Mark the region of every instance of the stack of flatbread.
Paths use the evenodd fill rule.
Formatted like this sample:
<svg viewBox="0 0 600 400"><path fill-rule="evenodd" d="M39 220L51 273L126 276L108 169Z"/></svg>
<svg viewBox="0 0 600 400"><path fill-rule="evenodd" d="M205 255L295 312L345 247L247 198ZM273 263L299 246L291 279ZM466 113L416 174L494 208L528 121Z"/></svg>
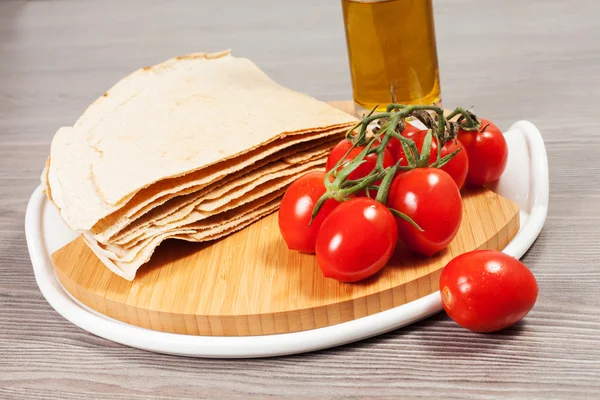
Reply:
<svg viewBox="0 0 600 400"><path fill-rule="evenodd" d="M172 59L157 65L140 69L119 82L90 106L73 126L61 128L54 137L42 181L47 196L56 206L65 222L73 229L82 233L86 242L103 263L115 273L129 280L133 279L139 267L148 261L156 247L165 239L174 238L197 242L217 239L242 228L277 209L285 188L300 175L323 167L330 149L356 121L353 117L319 101L276 84L250 61L223 52L215 54L198 53Z"/></svg>

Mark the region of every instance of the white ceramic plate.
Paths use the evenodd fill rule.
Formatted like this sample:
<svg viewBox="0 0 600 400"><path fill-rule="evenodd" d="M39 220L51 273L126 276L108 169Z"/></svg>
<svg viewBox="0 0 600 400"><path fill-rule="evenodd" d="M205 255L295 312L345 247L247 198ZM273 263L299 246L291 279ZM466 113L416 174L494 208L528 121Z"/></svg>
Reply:
<svg viewBox="0 0 600 400"><path fill-rule="evenodd" d="M37 283L42 293L50 305L67 320L89 332L109 340L129 346L155 352L196 357L241 358L275 356L306 352L337 346L375 336L407 325L439 312L442 308L439 292L401 306L356 320L318 329L292 333L261 336L231 337L214 337L177 334L155 331L127 324L98 313L75 300L63 289L55 275L50 255L56 250L76 238L77 234L69 229L62 221L55 207L47 201L39 187L32 195L28 205L25 224L28 247ZM534 125L526 121L518 121L505 134L509 148L508 166L501 179L490 188L503 196L516 202L521 208L521 227L518 233L503 251L519 259L531 246L539 234L546 219L549 191L547 157L542 137Z"/></svg>

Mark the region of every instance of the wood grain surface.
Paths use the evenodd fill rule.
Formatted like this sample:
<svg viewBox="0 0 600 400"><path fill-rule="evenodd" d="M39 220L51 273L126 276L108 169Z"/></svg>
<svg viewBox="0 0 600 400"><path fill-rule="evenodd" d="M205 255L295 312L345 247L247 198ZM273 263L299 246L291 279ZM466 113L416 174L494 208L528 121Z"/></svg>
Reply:
<svg viewBox="0 0 600 400"><path fill-rule="evenodd" d="M323 277L314 255L289 250L279 231L277 213L270 214L242 230L217 241L203 244L172 241L162 243L148 263L141 268L133 281L127 281L106 268L80 237L55 252L52 256L57 276L65 289L81 302L96 311L127 323L151 329L175 333L214 336L245 336L295 332L338 324L390 309L438 291L441 271L448 262L458 255L477 249L502 250L519 230L519 210L516 204L484 188L464 188L463 193L463 216L459 231L448 248L431 258L416 255L400 245L386 267L371 279L351 285Z"/></svg>
<svg viewBox="0 0 600 400"><path fill-rule="evenodd" d="M58 127L73 123L87 105L118 79L138 67L195 50L213 51L231 47L237 54L250 57L278 82L325 100L350 98L351 93L339 1L314 0L292 1L193 1L7 1L0 1L0 399L80 399L325 398L447 398L490 399L494 398L595 399L600 395L600 216L598 204L600 197L600 126L597 109L600 104L600 3L595 0L562 1L558 0L434 0L443 99L446 107L475 105L478 113L496 121L502 129L519 119L531 119L543 133L549 157L551 187L549 217L539 239L523 259L538 278L541 295L527 319L502 333L487 335L472 334L458 327L442 313L414 325L366 341L310 354L262 360L202 360L159 355L121 346L88 334L62 318L45 301L36 286L26 248L23 225L26 203L38 180L52 137Z"/></svg>

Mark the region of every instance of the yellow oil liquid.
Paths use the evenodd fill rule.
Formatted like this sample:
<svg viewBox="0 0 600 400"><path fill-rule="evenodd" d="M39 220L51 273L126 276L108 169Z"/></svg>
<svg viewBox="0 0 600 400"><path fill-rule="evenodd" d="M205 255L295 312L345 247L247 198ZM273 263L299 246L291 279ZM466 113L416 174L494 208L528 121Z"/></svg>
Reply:
<svg viewBox="0 0 600 400"><path fill-rule="evenodd" d="M342 0L344 20L355 104L366 109L370 109L379 104L379 111L392 101L392 91L396 103L409 104L441 104L441 98L432 4L432 0Z"/></svg>

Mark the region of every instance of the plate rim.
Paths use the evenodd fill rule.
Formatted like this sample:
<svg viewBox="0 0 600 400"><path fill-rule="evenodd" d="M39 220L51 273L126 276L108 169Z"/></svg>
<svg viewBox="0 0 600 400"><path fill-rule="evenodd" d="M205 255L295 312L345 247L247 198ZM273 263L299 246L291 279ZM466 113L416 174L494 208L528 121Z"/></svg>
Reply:
<svg viewBox="0 0 600 400"><path fill-rule="evenodd" d="M131 325L100 314L80 303L64 290L56 277L50 255L45 248L42 225L42 217L48 202L39 185L32 194L27 207L25 222L26 240L37 284L48 303L62 316L75 325L99 337L128 346L158 353L207 358L248 358L277 356L309 352L342 345L376 336L413 323L430 316L442 310L441 298L438 291L401 306L350 321L317 329L288 333L254 336L205 336L180 334L156 331ZM529 121L522 120L514 123L508 131L520 130L528 144L531 180L529 189L532 205L527 221L503 251L519 259L530 248L542 230L547 215L549 192L548 162L545 146L539 130Z"/></svg>

